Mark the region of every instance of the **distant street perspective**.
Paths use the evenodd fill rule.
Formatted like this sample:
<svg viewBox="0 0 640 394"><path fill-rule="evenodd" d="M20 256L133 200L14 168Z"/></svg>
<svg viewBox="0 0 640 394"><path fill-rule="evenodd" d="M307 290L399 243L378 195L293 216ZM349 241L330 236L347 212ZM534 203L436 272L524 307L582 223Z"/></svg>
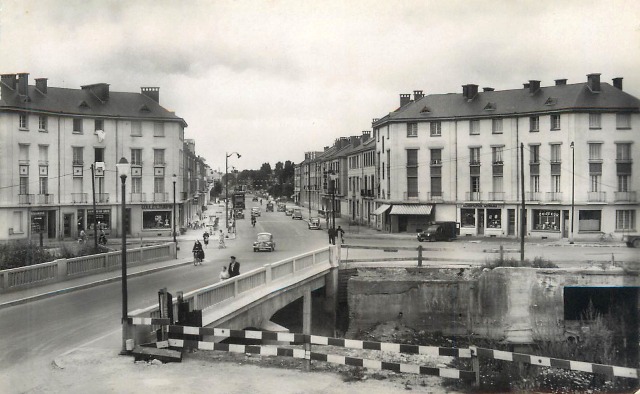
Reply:
<svg viewBox="0 0 640 394"><path fill-rule="evenodd" d="M315 3L280 0L192 2L46 2L7 0L0 11L0 183L0 393L403 393L638 393L640 389L640 78L637 73L640 5L627 0L595 1L585 4L496 1L490 9L471 2L447 1L386 3L363 0Z"/></svg>

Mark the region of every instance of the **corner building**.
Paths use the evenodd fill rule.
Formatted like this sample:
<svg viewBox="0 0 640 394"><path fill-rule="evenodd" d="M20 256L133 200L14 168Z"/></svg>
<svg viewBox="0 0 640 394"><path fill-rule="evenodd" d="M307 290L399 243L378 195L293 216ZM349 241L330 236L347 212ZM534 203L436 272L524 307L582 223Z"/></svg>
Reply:
<svg viewBox="0 0 640 394"><path fill-rule="evenodd" d="M108 83L101 83L83 86L79 89L49 87L45 78L35 79L35 85L28 85L29 74L2 74L0 88L0 242L39 238L42 232L45 239L74 239L83 228L90 235L94 233L92 165L94 169L96 221L111 236L119 236L124 231L133 237L171 235L173 202L172 183L176 184L179 203L183 196L182 153L186 121L159 105L159 87L142 87L140 93L110 92ZM127 222L121 223L121 182L115 166L123 156L131 164L131 170L126 182Z"/></svg>
<svg viewBox="0 0 640 394"><path fill-rule="evenodd" d="M521 204L523 196L526 204L525 217L526 236L536 238L559 238L595 239L610 232L616 236L637 230L640 166L638 159L640 136L640 100L622 90L622 78L614 78L612 84L600 83L600 74L589 74L584 83L568 84L566 79L558 79L553 86L542 87L539 80L531 80L520 89L497 91L472 84L464 85L461 93L424 95L421 91L400 95L400 108L372 122L376 143L376 203L377 227L393 233L421 231L432 221L457 221L462 235L487 236L519 236ZM524 181L524 197L520 190Z"/></svg>

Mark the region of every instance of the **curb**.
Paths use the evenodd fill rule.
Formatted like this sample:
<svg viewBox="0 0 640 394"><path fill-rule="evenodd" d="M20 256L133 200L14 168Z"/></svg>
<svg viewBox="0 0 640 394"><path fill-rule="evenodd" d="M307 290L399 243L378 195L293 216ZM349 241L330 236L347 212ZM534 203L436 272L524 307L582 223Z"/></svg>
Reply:
<svg viewBox="0 0 640 394"><path fill-rule="evenodd" d="M117 276L72 287L51 291L47 293L38 294L36 295L2 303L0 303L0 310L10 307L23 304L29 302L52 297L97 286L116 281L121 279L121 276ZM131 278L153 273L186 265L192 264L193 260L189 260L179 263L150 269L129 274L127 274L127 278Z"/></svg>

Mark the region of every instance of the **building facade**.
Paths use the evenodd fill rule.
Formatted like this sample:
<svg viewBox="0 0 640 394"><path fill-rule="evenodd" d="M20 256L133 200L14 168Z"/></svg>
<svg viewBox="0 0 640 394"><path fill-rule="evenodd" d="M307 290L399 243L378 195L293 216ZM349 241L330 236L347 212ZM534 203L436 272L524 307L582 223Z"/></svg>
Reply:
<svg viewBox="0 0 640 394"><path fill-rule="evenodd" d="M174 201L184 217L183 202L188 199L183 170L183 149L185 121L159 105L159 87L142 87L140 93L110 92L108 84L104 83L83 86L79 89L48 87L46 78L35 79L35 85L28 85L29 74L2 74L0 85L0 242L44 237L50 239L74 239L84 228L89 235L98 227L115 237L124 231L131 236L171 235ZM121 180L115 166L122 158L127 159L131 169L126 181L126 221L121 222Z"/></svg>

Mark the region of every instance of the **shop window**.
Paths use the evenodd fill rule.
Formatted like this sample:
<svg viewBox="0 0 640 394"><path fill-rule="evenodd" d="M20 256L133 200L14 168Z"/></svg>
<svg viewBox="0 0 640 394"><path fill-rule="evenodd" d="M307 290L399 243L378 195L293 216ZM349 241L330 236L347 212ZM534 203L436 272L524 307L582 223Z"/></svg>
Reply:
<svg viewBox="0 0 640 394"><path fill-rule="evenodd" d="M533 210L533 230L550 231L560 231L560 210Z"/></svg>
<svg viewBox="0 0 640 394"><path fill-rule="evenodd" d="M96 209L96 216L97 228L103 230L107 232L111 229L110 214L110 209ZM94 229L94 222L93 209L89 209L87 212L87 227L90 231Z"/></svg>
<svg viewBox="0 0 640 394"><path fill-rule="evenodd" d="M600 231L601 225L601 210L579 210L579 218L578 231Z"/></svg>
<svg viewBox="0 0 640 394"><path fill-rule="evenodd" d="M171 211L143 211L143 229L171 229Z"/></svg>
<svg viewBox="0 0 640 394"><path fill-rule="evenodd" d="M487 228L501 228L501 210L499 209L487 209Z"/></svg>
<svg viewBox="0 0 640 394"><path fill-rule="evenodd" d="M475 209L461 209L461 222L462 227L475 227Z"/></svg>

